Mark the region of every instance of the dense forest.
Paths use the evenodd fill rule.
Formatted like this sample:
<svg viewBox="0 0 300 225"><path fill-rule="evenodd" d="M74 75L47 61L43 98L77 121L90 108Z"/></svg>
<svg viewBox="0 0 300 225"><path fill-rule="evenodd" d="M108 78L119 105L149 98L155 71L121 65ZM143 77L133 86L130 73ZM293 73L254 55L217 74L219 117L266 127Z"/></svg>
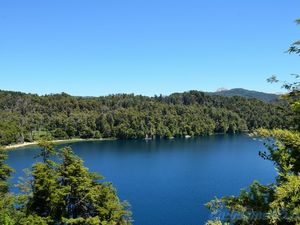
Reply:
<svg viewBox="0 0 300 225"><path fill-rule="evenodd" d="M71 96L65 93L41 96L9 91L0 91L0 145L5 145L37 140L44 136L50 136L54 139L67 139L76 137L85 138L118 138L122 139L149 138L159 137L164 138L206 135L217 133L233 133L251 130L262 127L267 128L284 128L287 123L288 113L283 102L268 103L255 99L249 99L237 96L231 97L213 96L197 91L193 91L182 93L175 93L168 96L157 96L151 97L122 94L99 97L79 97Z"/></svg>

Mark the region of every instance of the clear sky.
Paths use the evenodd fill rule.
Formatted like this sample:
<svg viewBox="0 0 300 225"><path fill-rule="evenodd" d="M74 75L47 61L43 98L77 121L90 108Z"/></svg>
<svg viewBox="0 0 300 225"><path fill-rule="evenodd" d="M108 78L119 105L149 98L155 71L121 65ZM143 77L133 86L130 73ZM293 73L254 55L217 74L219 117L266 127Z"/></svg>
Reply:
<svg viewBox="0 0 300 225"><path fill-rule="evenodd" d="M284 53L291 43L300 38L300 26L295 25L294 20L300 17L300 0L251 0L246 1L236 0L85 0L18 0L0 0L0 89L21 91L42 94L64 92L75 95L96 96L117 93L132 93L150 95L195 90L214 91L221 87L231 88L240 87L269 92L281 92L279 85L266 84L266 79L271 75L276 74L283 80L289 79L291 73L300 73L300 57Z"/></svg>

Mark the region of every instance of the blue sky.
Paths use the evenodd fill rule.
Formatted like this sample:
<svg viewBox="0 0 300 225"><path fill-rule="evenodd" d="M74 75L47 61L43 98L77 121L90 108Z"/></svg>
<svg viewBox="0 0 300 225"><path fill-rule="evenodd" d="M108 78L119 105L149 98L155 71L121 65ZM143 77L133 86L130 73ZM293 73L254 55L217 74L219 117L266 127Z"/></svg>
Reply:
<svg viewBox="0 0 300 225"><path fill-rule="evenodd" d="M290 80L290 73L300 73L299 56L289 55L284 52L292 42L300 38L300 26L296 26L293 21L300 17L300 0L275 1L271 0L253 0L249 1L227 0L133 0L89 0L85 1L69 0L35 0L2 0L0 4L0 89L21 91L41 94L63 92L75 95L96 96L114 93L132 93L150 95L195 90L214 91L220 87L232 88L239 87L269 92L281 92L279 85L266 84L266 79L275 73L283 80Z"/></svg>

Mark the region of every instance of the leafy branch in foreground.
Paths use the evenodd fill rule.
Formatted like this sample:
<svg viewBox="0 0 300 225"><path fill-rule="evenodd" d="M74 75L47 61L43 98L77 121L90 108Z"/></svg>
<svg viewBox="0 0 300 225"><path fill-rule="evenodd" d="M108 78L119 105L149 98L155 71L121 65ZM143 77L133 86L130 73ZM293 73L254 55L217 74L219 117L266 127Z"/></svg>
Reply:
<svg viewBox="0 0 300 225"><path fill-rule="evenodd" d="M290 53L300 54L300 47L299 49L300 44L300 40L296 41L295 41L288 50L289 54ZM298 19L294 22L296 22L296 24L300 24L300 19Z"/></svg>
<svg viewBox="0 0 300 225"><path fill-rule="evenodd" d="M253 135L262 138L265 142L268 151L260 152L260 156L273 162L278 173L276 183L267 186L254 182L249 188L242 190L239 196L230 196L213 200L206 205L219 220L216 221L222 223L222 222L239 225L249 224L258 225L293 225L300 224L300 134L298 130L299 124L295 124L290 130L286 130L274 129L275 130L260 129L256 130ZM291 109L295 110L293 106L299 102L294 100Z"/></svg>
<svg viewBox="0 0 300 225"><path fill-rule="evenodd" d="M283 87L289 92L283 96L289 104L293 122L289 129L281 130L283 129L257 129L252 135L263 139L268 151L260 152L260 156L273 162L278 173L278 175L275 183L267 186L254 182L249 188L242 190L239 196L228 196L213 200L206 204L216 218L217 219L207 222L207 225L212 224L217 224L228 223L236 225L300 225L300 132L300 103L299 76L295 75L296 82L290 83L284 83ZM300 42L295 42L288 51L292 53L300 54L299 47ZM270 82L278 82L277 77L273 76L267 80ZM300 19L296 21L300 24Z"/></svg>

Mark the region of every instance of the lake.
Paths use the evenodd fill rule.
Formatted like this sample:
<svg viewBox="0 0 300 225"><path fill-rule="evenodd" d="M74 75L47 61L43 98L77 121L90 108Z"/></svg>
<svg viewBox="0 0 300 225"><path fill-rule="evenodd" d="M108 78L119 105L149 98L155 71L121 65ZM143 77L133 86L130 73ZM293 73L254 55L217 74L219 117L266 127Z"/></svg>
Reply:
<svg viewBox="0 0 300 225"><path fill-rule="evenodd" d="M272 163L263 159L258 156L258 151L264 149L263 144L244 135L217 135L213 136L185 139L159 140L125 140L80 142L68 144L85 161L85 165L92 171L98 172L105 176L105 180L112 181L121 199L129 201L133 215L134 225L203 225L210 215L204 204L216 196L238 194L240 189L251 184L254 179L264 184L273 182L276 174ZM9 152L8 164L17 170L11 182L16 183L19 176L23 175L22 170L31 166L36 160L33 156L38 152L38 147L29 147Z"/></svg>

